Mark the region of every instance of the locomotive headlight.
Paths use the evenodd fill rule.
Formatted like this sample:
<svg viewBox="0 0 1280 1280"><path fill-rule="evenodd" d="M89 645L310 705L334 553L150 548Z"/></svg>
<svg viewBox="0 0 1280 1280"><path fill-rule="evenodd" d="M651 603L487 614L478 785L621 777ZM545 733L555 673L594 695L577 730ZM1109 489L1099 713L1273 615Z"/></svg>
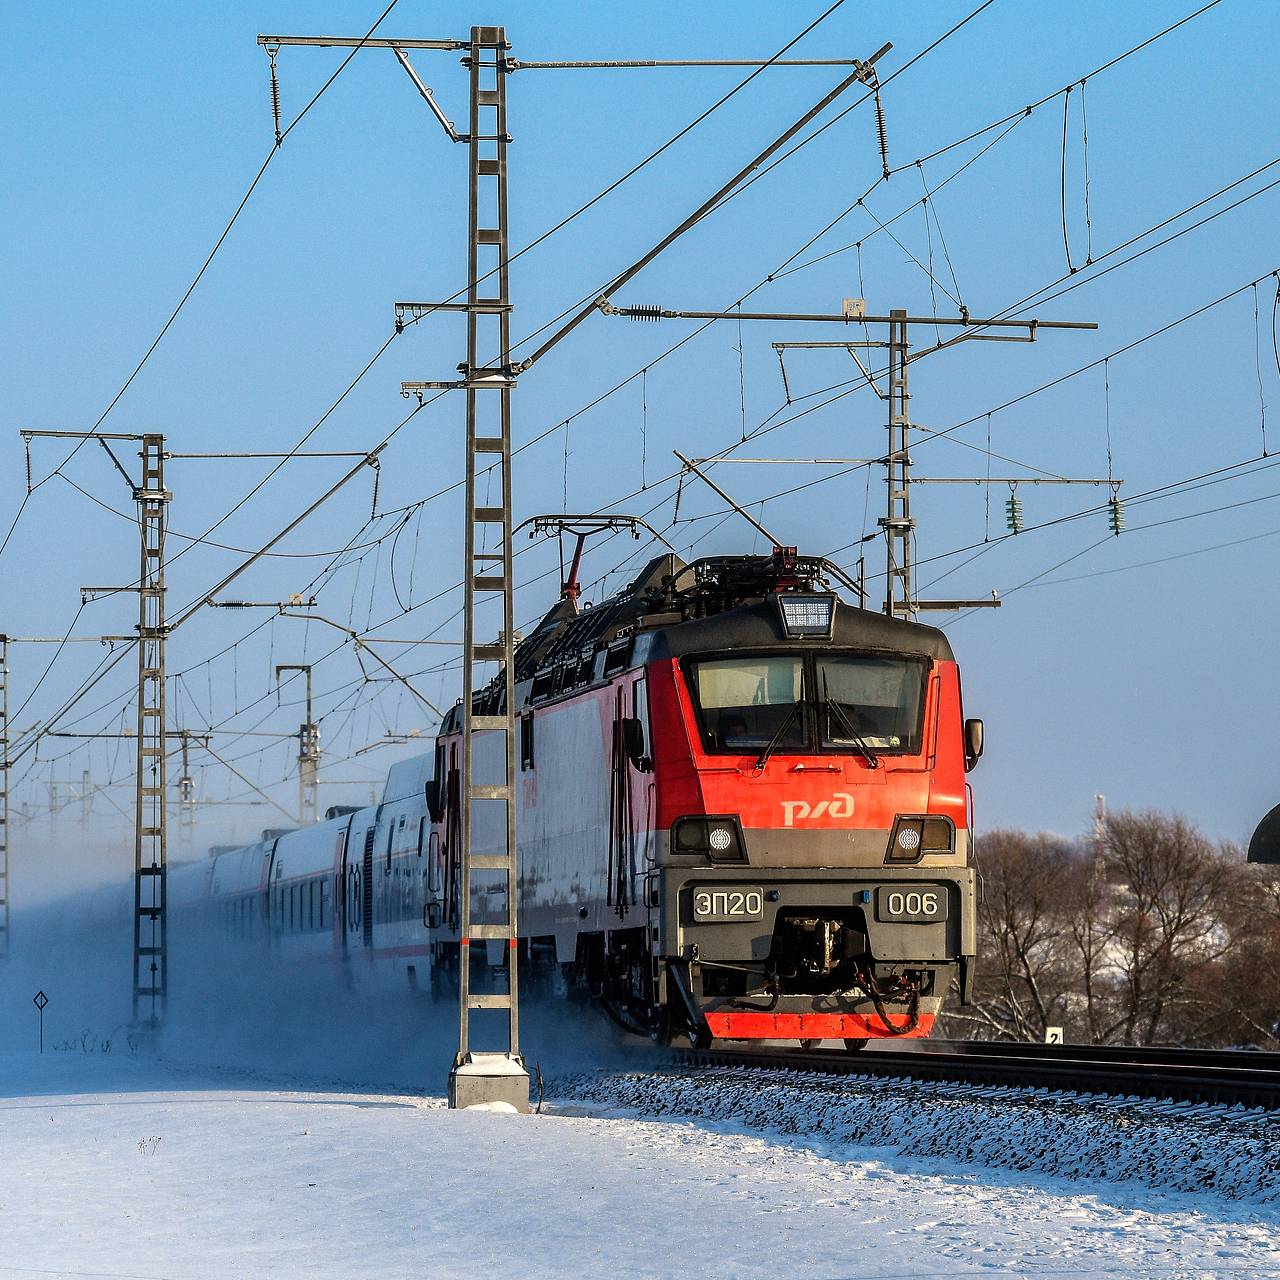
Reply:
<svg viewBox="0 0 1280 1280"><path fill-rule="evenodd" d="M704 821L697 819L681 819L676 822L673 829L673 844L676 851L684 853L692 853L701 852L705 846L706 831Z"/></svg>
<svg viewBox="0 0 1280 1280"><path fill-rule="evenodd" d="M780 613L784 633L788 639L810 638L817 639L832 639L835 596L829 593L778 593L774 598Z"/></svg>
<svg viewBox="0 0 1280 1280"><path fill-rule="evenodd" d="M677 819L672 828L672 851L676 853L701 855L714 862L746 862L746 855L739 822L735 815L717 816L691 816Z"/></svg>
<svg viewBox="0 0 1280 1280"><path fill-rule="evenodd" d="M927 854L949 854L955 850L955 827L949 818L936 815L916 816L899 816L895 821L885 859L885 863L916 863Z"/></svg>

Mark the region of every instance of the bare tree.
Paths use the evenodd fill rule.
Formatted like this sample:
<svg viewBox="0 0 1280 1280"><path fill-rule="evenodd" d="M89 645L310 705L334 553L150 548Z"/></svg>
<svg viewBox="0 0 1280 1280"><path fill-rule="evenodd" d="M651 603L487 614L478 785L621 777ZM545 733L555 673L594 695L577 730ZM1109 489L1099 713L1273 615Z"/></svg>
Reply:
<svg viewBox="0 0 1280 1280"><path fill-rule="evenodd" d="M1221 914L1232 943L1214 975L1213 989L1203 992L1206 1009L1206 1025L1203 1034L1207 1042L1232 1045L1253 1044L1273 1050L1280 1049L1280 867L1241 865L1237 852L1232 890Z"/></svg>
<svg viewBox="0 0 1280 1280"><path fill-rule="evenodd" d="M1076 860L1070 843L1050 834L1029 835L1013 830L997 830L983 836L979 853L983 885L979 913L979 969L975 1003L970 1009L953 1012L950 1017L971 1032L1008 1040L1044 1039L1046 1026L1061 1023L1074 982L1063 902Z"/></svg>
<svg viewBox="0 0 1280 1280"><path fill-rule="evenodd" d="M1188 1015L1204 1005L1204 991L1212 988L1215 968L1231 950L1231 936L1221 920L1234 888L1233 866L1222 851L1181 817L1150 812L1110 814L1105 825L1103 857L1111 889L1110 942L1101 956L1092 957L1096 976L1112 987L1113 1015L1096 1040L1143 1044L1187 1038Z"/></svg>
<svg viewBox="0 0 1280 1280"><path fill-rule="evenodd" d="M1115 812L1087 841L999 829L984 836L977 851L983 889L980 901L978 975L973 1006L947 1011L946 1024L952 1033L1010 1040L1041 1040L1048 1025L1063 1025L1068 1039L1094 1043L1233 1045L1253 1044L1280 1049L1280 871L1246 865L1239 846L1212 842L1182 817L1151 812Z"/></svg>
<svg viewBox="0 0 1280 1280"><path fill-rule="evenodd" d="M1072 962L1074 966L1073 994L1068 1002L1069 1016L1065 1024L1067 1039L1097 1044L1106 1041L1114 1007L1113 982L1108 978L1107 968L1114 932L1112 920L1112 892L1102 843L1090 841L1081 848L1074 875L1067 886L1063 907L1072 944Z"/></svg>

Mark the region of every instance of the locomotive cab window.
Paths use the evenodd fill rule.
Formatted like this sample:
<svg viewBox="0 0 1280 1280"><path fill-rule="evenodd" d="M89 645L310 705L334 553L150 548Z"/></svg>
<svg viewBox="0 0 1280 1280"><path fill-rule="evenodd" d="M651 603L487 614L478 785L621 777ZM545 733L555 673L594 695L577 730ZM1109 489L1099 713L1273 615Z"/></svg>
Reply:
<svg viewBox="0 0 1280 1280"><path fill-rule="evenodd" d="M859 744L874 751L918 753L924 682L924 662L897 656L848 655L816 658L816 691L820 710L821 744L824 749L858 749Z"/></svg>
<svg viewBox="0 0 1280 1280"><path fill-rule="evenodd" d="M700 712L704 741L708 750L715 752L747 752L764 748L780 732L777 749L785 752L804 748L806 735L802 716L797 709L803 694L804 663L800 657L760 655L704 660L692 664L694 697Z"/></svg>
<svg viewBox="0 0 1280 1280"><path fill-rule="evenodd" d="M652 747L648 704L647 681L643 676L632 684L632 717L640 724L642 739L642 754L652 768Z"/></svg>
<svg viewBox="0 0 1280 1280"><path fill-rule="evenodd" d="M686 664L686 678L698 719L704 749L713 754L750 754L764 751L772 743L775 754L845 753L862 755L917 754L922 750L923 707L927 661L911 655L824 653L755 654L692 660Z"/></svg>

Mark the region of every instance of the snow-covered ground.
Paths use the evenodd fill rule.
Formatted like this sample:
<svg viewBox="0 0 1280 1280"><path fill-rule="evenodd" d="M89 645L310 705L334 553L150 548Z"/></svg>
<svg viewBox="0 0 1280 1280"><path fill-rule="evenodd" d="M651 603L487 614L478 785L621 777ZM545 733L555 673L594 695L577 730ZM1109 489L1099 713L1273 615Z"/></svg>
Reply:
<svg viewBox="0 0 1280 1280"><path fill-rule="evenodd" d="M1280 1276L1280 1214L1269 1208L1098 1182L1072 1182L968 1165L899 1160L880 1148L764 1136L717 1122L626 1118L557 1100L541 1117L448 1112L437 1098L320 1089L202 1068L185 1069L113 1053L0 1053L0 1277L50 1276L192 1280L197 1277L698 1276L911 1278L972 1276L1157 1277Z"/></svg>
<svg viewBox="0 0 1280 1280"><path fill-rule="evenodd" d="M1232 1201L1249 1201L1280 1208L1280 1112L1267 1108L1087 1094L1018 1086L966 1085L944 1081L846 1076L780 1069L645 1067L583 1073L556 1081L559 1091L626 1113L700 1121L725 1120L799 1140L862 1146L923 1162L965 1162L1029 1174L1054 1175L1079 1181L1136 1182L1157 1190L1212 1193Z"/></svg>

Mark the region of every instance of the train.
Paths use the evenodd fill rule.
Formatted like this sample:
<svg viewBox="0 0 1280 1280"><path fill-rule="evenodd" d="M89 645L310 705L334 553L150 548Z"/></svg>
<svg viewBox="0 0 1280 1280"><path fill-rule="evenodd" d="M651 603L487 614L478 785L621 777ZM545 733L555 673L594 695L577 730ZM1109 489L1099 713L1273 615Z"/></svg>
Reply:
<svg viewBox="0 0 1280 1280"><path fill-rule="evenodd" d="M852 605L838 596L826 561L777 547L768 555L653 558L624 590L589 608L573 581L514 651L517 731L518 969L522 980L559 997L589 1000L627 1031L657 1041L840 1042L855 1051L872 1039L928 1036L951 989L967 1004L974 985L977 929L971 788L966 777L983 752L983 722L964 716L959 666L941 630ZM472 966L503 968L508 943L459 938L461 701L447 712L430 752L392 765L379 804L329 810L324 822L262 834L262 840L171 869L166 889L173 928L204 928L223 946L328 966L336 982L407 984L444 999L454 992L461 945L471 946ZM475 694L474 714L494 714L505 685L501 678ZM472 823L472 853L501 845L478 815ZM476 875L472 915L483 920L489 891ZM488 733L474 738L477 781L486 768Z"/></svg>

